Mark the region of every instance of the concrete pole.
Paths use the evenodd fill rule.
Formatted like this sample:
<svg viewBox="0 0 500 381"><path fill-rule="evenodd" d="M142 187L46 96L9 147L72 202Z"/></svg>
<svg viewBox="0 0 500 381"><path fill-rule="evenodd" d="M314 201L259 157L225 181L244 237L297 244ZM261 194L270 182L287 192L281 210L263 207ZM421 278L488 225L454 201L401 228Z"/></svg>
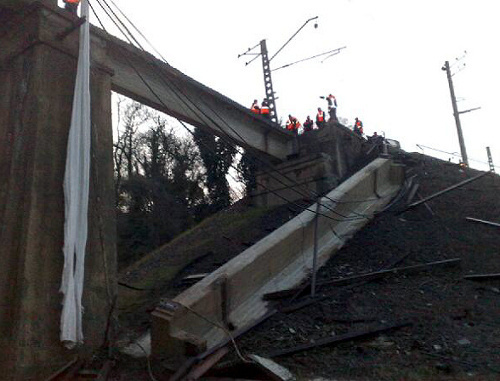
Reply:
<svg viewBox="0 0 500 381"><path fill-rule="evenodd" d="M312 271L311 292L311 297L315 297L316 282L317 264L318 242L318 223L320 208L321 196L317 200L316 213L314 223L314 233L313 240L314 238L313 255Z"/></svg>
<svg viewBox="0 0 500 381"><path fill-rule="evenodd" d="M469 166L468 158L467 154L463 135L457 105L452 79L449 62L447 60L442 70L446 70L449 85L454 117L456 124L460 147L462 159L462 162Z"/></svg>

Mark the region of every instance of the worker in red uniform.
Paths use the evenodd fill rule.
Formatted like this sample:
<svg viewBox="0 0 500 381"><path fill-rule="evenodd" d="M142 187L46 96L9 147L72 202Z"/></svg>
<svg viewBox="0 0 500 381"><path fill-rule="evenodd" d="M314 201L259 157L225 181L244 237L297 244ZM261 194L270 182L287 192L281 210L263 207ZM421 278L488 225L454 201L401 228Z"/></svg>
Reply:
<svg viewBox="0 0 500 381"><path fill-rule="evenodd" d="M262 116L268 119L270 119L270 109L268 103L266 99L265 98L262 102L262 104L260 112Z"/></svg>
<svg viewBox="0 0 500 381"><path fill-rule="evenodd" d="M304 128L304 132L308 132L313 130L314 121L309 117L311 116L307 116L306 120L303 124Z"/></svg>
<svg viewBox="0 0 500 381"><path fill-rule="evenodd" d="M256 100L254 100L251 107L251 111L256 114L260 114L261 112L261 110L258 104L258 101Z"/></svg>
<svg viewBox="0 0 500 381"><path fill-rule="evenodd" d="M294 134L298 134L298 131L301 126L301 124L296 117L294 117L291 115L290 114L286 125L286 129L293 132Z"/></svg>
<svg viewBox="0 0 500 381"><path fill-rule="evenodd" d="M80 0L64 0L65 5L65 9L74 14L77 15L77 11Z"/></svg>
<svg viewBox="0 0 500 381"><path fill-rule="evenodd" d="M364 135L363 134L363 125L362 121L358 119L358 117L355 118L354 128L354 132L360 136Z"/></svg>
<svg viewBox="0 0 500 381"><path fill-rule="evenodd" d="M316 116L316 124L319 129L323 128L325 124L326 120L326 116L324 111L320 108L318 108L318 112Z"/></svg>

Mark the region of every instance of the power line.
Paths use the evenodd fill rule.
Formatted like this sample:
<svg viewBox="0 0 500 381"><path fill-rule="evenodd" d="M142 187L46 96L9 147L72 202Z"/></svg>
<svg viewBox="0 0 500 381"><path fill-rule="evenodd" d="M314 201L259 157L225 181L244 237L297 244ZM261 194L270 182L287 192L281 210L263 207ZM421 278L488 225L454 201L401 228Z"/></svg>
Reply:
<svg viewBox="0 0 500 381"><path fill-rule="evenodd" d="M295 184L295 186L301 187L297 182L286 175L278 171L269 163L261 159L257 156L250 158L259 161L259 163L271 168L272 168L272 172L265 172L283 185L288 185L283 181L278 178L270 174L273 172L277 172L286 179ZM240 143L237 141L223 130L219 126L213 119L209 118L207 114L200 109L193 102L193 106L199 111L217 127L219 131L226 136L230 140L232 144L237 145ZM226 122L224 118L223 118L207 104L202 100L201 100L205 105L209 109L219 118L221 122L227 126L241 141L248 145L248 144L244 138ZM294 188L293 190L301 196L309 198L311 193L314 197L314 198L318 198L319 194L311 190L309 194L305 194ZM348 202L343 202L339 200L335 200L328 197L329 196L323 196L332 202L339 203L353 203L352 201ZM292 38L309 22L318 18L314 17L306 21L306 22ZM143 36L143 35L133 23L127 18L126 19L132 26L136 30ZM329 209L338 215L345 218L353 218L351 217L344 216L336 211ZM133 38L137 43L140 49L144 51L146 50L137 42L137 39ZM367 217L351 210L351 212L359 216L366 218ZM121 14L124 14L112 0L113 5L118 9ZM112 13L123 26L123 22L118 18L114 12ZM194 111L184 100L183 102L188 107L194 112ZM165 85L172 89L172 88L168 83L164 81ZM103 9L113 22L114 22L110 15ZM248 52L258 46L258 44L253 48L249 48ZM127 39L128 39L125 32L121 31ZM128 27L124 29L130 34ZM183 94L188 101L190 99L184 94ZM154 95L159 99L159 95L155 94ZM147 37L143 37L146 41L147 41ZM142 77L141 78L142 81L146 81ZM106 0L102 1L106 4ZM167 63L165 59L163 59L165 63ZM180 89L176 89L181 93ZM308 192L306 189L303 191ZM292 39L289 39L288 43ZM363 200L358 202L364 202ZM286 45L285 44L280 50ZM108 8L110 8L107 3ZM276 53L274 56L278 55ZM344 47L339 49L346 48ZM99 3L101 2L97 0ZM152 44L148 42L150 45ZM158 51L154 49L156 52ZM162 55L158 53L160 56Z"/></svg>
<svg viewBox="0 0 500 381"><path fill-rule="evenodd" d="M284 65L272 70L272 71L276 71L281 69L284 68L292 66L296 64L310 60L319 57L329 54L330 54L325 60L330 57L339 54L341 50L346 48L346 46L343 47L334 49L329 51L314 55L310 57L306 58L287 64Z"/></svg>
<svg viewBox="0 0 500 381"><path fill-rule="evenodd" d="M133 68L136 73L149 89L152 92L162 105L166 106L160 98L149 85L147 82L133 65L128 61ZM338 215L342 217L346 220L354 220L362 218L369 218L351 210L352 213L356 214L361 217L354 217L344 216L324 205L321 206L331 210ZM102 5L100 0L97 1L101 7L111 20L119 29L125 36L128 39L127 35L120 28ZM259 183L262 187L274 194L278 197L289 203L293 203L262 184ZM174 91L174 94L194 112L195 112L187 102L181 98L178 93ZM198 111L202 112L207 119L211 120L214 125L218 126L218 124L210 118L195 105L194 105L198 110ZM231 140L235 140L219 127L220 132L228 136ZM292 189L298 193L302 196L307 196L309 199L309 196L302 193L297 189ZM210 108L223 122L227 124L214 110ZM305 208L299 205L295 204L297 206L305 210L313 211L307 208ZM344 221L342 220L338 220L325 215L322 216L329 218L333 220L340 221ZM188 132L192 134L192 132L179 120L183 126L187 129ZM238 172L240 172L237 168L232 165L230 166ZM172 90L173 90L170 84L164 83ZM141 48L143 50L144 50L137 41L138 40L134 39ZM101 25L105 31L105 28L101 21ZM329 199L333 202L339 202L339 201ZM282 176L286 178L286 175L281 174ZM128 28L125 28L129 34ZM114 11L113 14L117 17ZM161 78L165 81L162 75ZM269 164L264 162L264 164L269 165ZM107 1L101 0L105 3ZM244 143L245 141L243 138L242 140ZM130 44L132 42L129 40ZM364 202L363 200L359 202ZM106 4L108 7L110 6Z"/></svg>
<svg viewBox="0 0 500 381"><path fill-rule="evenodd" d="M450 152L435 148L427 146L420 144L416 144L416 146L423 150L423 148L426 148L435 151L454 156L461 158L461 157L460 153L456 152ZM489 162L487 162L472 158L469 158L469 161L473 161L482 164L489 165ZM493 166L496 168L500 168L499 166Z"/></svg>
<svg viewBox="0 0 500 381"><path fill-rule="evenodd" d="M273 172L277 172L286 179L293 183L300 188L300 184L286 175L281 173L277 170L269 163L260 159L257 155L250 158L254 160L256 159L262 164L271 168L272 168L272 172L267 172L270 176L282 184L287 185L284 181L270 174ZM223 134L230 140L232 144L238 145L239 143L231 136L226 132L220 128L218 123L217 123L198 107L193 102L193 106L199 111L217 127L219 131ZM248 144L242 136L235 130L215 111L202 100L201 100L224 124L236 135L246 144ZM358 219L358 217L364 218L368 218L367 216L352 210L349 211L359 217L345 216L327 206L321 205L330 210L334 213L346 219ZM303 193L298 188L292 188L293 191L303 197L310 198L311 194L316 198L319 196L316 192L304 189L305 192L309 192L310 194ZM373 200L347 201L335 200L327 196L322 196L334 203L358 203L367 202ZM182 102L194 112L190 105L176 94ZM165 82L165 79L161 76L166 86L172 89L168 82ZM158 95L154 93L153 89L150 89L154 94L160 101L162 103ZM142 81L146 82L144 78L139 75ZM189 101L190 101L185 94L181 94ZM177 89L178 93L182 93L181 89ZM266 187L259 183L263 187L270 191L270 189ZM233 166L230 166L234 169L238 171L238 169ZM270 192L275 194L277 192ZM142 51L144 49L141 47ZM175 85L172 83L173 87ZM126 36L124 32L125 38Z"/></svg>

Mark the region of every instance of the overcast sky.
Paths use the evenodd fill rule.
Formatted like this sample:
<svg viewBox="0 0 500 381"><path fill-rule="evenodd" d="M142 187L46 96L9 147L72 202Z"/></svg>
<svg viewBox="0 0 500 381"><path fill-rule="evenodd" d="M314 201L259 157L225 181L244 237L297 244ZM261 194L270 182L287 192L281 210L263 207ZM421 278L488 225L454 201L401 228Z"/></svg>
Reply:
<svg viewBox="0 0 500 381"><path fill-rule="evenodd" d="M223 0L201 1L114 0L172 66L248 108L253 100L265 98L261 58L246 66L249 56L238 59L238 55L266 38L269 55L273 55L309 18L319 16L317 29L312 21L270 62L273 68L342 46L348 46L341 53L322 62L321 58L272 72L278 115L284 119L291 113L303 121L308 114L314 118L318 106L326 107L326 102L318 97L332 93L338 98L338 116L348 119L350 125L357 116L363 121L366 133L385 132L386 136L398 140L405 150L422 152L416 144L451 152L460 152L446 74L441 68L446 60L450 61L457 98L461 99L458 105L460 111L478 107L482 109L460 115L471 166L485 170L488 166L472 160L487 161L486 146L491 147L498 174L500 170L500 125L496 113L500 104L499 47L500 25L498 18L500 6L496 0L419 0L318 0L295 2L281 0L244 2ZM426 148L424 153L446 159L450 156ZM111 22L99 11L101 19L111 28ZM98 10L96 0L90 2Z"/></svg>

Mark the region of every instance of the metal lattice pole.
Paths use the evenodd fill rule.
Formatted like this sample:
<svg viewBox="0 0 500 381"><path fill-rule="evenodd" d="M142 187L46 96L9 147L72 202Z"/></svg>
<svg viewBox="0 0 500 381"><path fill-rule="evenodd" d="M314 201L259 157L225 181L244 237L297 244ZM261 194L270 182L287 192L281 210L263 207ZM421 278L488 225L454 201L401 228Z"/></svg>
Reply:
<svg viewBox="0 0 500 381"><path fill-rule="evenodd" d="M491 172L495 173L495 167L493 163L492 155L491 154L490 147L486 147L488 160L489 167Z"/></svg>
<svg viewBox="0 0 500 381"><path fill-rule="evenodd" d="M266 40L263 40L260 42L262 59L264 78L265 90L266 98L269 104L271 120L277 123L277 113L275 100L275 96L272 83L271 72L267 49Z"/></svg>

